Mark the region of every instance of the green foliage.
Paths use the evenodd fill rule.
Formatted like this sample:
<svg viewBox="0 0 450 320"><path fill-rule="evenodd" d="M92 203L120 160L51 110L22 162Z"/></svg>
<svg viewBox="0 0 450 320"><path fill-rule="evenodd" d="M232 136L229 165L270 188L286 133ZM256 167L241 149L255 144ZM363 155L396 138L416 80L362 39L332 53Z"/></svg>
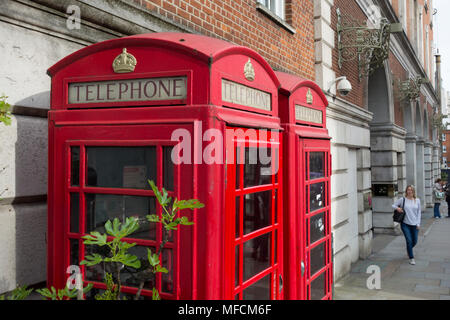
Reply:
<svg viewBox="0 0 450 320"><path fill-rule="evenodd" d="M122 240L122 239L131 235L139 228L138 220L134 218L127 218L123 224L119 219L115 218L113 222L107 221L105 225L106 235L95 231L83 237L84 244L102 247L107 246L109 250L109 256L103 256L97 253L86 256L81 265L93 266L102 263L111 263L115 267L115 275L109 273L105 273L105 281L107 288L103 294L96 295L94 299L101 300L121 300L120 295L121 290L120 275L120 269L124 265L135 269L136 278L141 280L135 299L138 300L145 282L150 277L153 281L157 273L166 273L169 271L161 265L160 256L161 252L168 240L168 232L164 233L163 239L159 248L153 253L151 249L147 249L147 255L148 265L146 261L141 262L135 255L128 254L128 250L136 245L136 243L129 243ZM161 192L156 186L153 181L149 180L149 183L157 199L163 210L161 217L155 214L147 215L148 222L161 223L167 231L176 230L179 225L191 225L194 223L189 221L187 217L177 217L179 210L203 208L204 204L195 199L185 200L172 199L163 187ZM157 301L161 299L157 289L153 287L152 294L152 299ZM113 239L108 242L108 235Z"/></svg>
<svg viewBox="0 0 450 320"><path fill-rule="evenodd" d="M60 289L56 290L53 286L49 289L48 288L40 289L35 290L44 297L44 300L48 299L53 300L69 300L77 297L78 293L77 287L71 290L66 286L64 289ZM84 289L83 287L83 293L87 293L88 292L92 289L93 285L92 284L88 284Z"/></svg>
<svg viewBox="0 0 450 320"><path fill-rule="evenodd" d="M151 179L149 183L160 205L162 206L163 210L161 218L156 215L148 215L147 217L148 221L153 222L157 222L162 223L166 230L177 230L178 225L192 225L193 223L188 220L185 216L176 218L178 211L185 209L190 209L192 210L202 208L204 207L204 204L200 202L196 199L184 200L179 200L175 198L170 209L169 206L172 201L172 198L168 196L168 192L162 187L162 194Z"/></svg>
<svg viewBox="0 0 450 320"><path fill-rule="evenodd" d="M131 244L121 240L125 237L129 236L139 228L138 220L134 218L127 218L123 225L116 217L113 222L107 221L105 225L105 230L110 236L114 237L112 241L107 241L107 235L95 231L90 234L83 237L84 243L88 245L107 246L110 250L110 257L104 257L98 254L93 254L85 257L85 260L81 261L81 265L93 266L102 262L113 263L119 263L136 269L140 268L140 260L135 256L127 253L128 249L136 245L135 242Z"/></svg>
<svg viewBox="0 0 450 320"><path fill-rule="evenodd" d="M0 300L9 300L23 300L29 296L33 290L31 287L31 289L27 289L27 286L25 285L26 286L18 287L12 291L10 295L7 297L4 296L6 295L1 295L0 298Z"/></svg>
<svg viewBox="0 0 450 320"><path fill-rule="evenodd" d="M120 300L119 293L119 287L114 283L112 274L108 273L105 273L105 281L107 288L102 294L97 294L94 298L97 300Z"/></svg>
<svg viewBox="0 0 450 320"><path fill-rule="evenodd" d="M2 122L6 125L10 125L11 123L11 117L10 106L6 101L6 100L8 97L4 95L3 95L1 96L0 97L0 122Z"/></svg>

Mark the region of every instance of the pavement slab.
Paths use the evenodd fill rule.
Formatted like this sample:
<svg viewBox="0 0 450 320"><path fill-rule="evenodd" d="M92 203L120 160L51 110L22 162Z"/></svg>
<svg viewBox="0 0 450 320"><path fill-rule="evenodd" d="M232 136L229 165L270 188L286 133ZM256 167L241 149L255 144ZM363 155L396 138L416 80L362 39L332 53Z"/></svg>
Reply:
<svg viewBox="0 0 450 320"><path fill-rule="evenodd" d="M419 241L414 250L416 265L410 265L406 252L405 240L403 234L397 236L381 234L374 236L373 253L365 260L360 260L353 264L350 273L343 279L335 283L334 300L450 300L450 219L433 219L433 208L428 208L423 212L422 221L422 226L419 233ZM367 268L372 265L380 266L381 274L381 288L372 290L367 288L367 281L372 274L366 274ZM447 203L440 206L447 211Z"/></svg>

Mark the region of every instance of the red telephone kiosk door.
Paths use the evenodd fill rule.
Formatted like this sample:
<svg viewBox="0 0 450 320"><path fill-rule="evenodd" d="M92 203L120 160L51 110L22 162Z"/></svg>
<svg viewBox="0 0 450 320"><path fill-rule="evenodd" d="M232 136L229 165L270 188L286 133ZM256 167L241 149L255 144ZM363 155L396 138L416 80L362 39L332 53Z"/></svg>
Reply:
<svg viewBox="0 0 450 320"><path fill-rule="evenodd" d="M285 248L284 259L286 282L285 294L287 299L305 299L309 300L332 299L332 263L330 181L331 171L330 140L326 126L326 107L329 103L321 90L315 83L298 77L280 72L276 72L281 84L279 110L283 128L284 158L284 236Z"/></svg>
<svg viewBox="0 0 450 320"><path fill-rule="evenodd" d="M302 181L304 193L304 197L302 202L300 215L302 223L306 232L300 242L304 248L303 260L304 262L303 277L302 281L304 284L302 299L314 300L327 299L331 299L332 279L332 256L330 202L330 178L331 174L330 157L330 146L329 141L325 140L307 139L300 139L299 148L299 152L304 160L302 168L304 172Z"/></svg>
<svg viewBox="0 0 450 320"><path fill-rule="evenodd" d="M237 300L277 300L281 298L283 282L280 257L282 245L281 196L281 175L279 155L281 154L279 138L279 132L268 132L264 130L236 128L230 127L226 130L242 133L234 135L233 144L228 148L227 153L235 153L235 161L229 161L227 165L227 196L226 207L228 232L226 266L228 275L232 280L227 289L230 298Z"/></svg>

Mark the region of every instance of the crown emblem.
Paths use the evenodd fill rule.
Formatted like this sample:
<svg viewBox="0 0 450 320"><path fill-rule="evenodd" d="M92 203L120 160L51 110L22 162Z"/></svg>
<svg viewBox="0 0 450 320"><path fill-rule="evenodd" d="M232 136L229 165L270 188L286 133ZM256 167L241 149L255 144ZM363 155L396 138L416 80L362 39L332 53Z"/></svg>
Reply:
<svg viewBox="0 0 450 320"><path fill-rule="evenodd" d="M313 97L312 93L310 89L309 88L307 92L306 99L308 104L313 104Z"/></svg>
<svg viewBox="0 0 450 320"><path fill-rule="evenodd" d="M255 79L255 72L252 64L250 58L246 64L245 63L244 72L245 78L250 81L254 81Z"/></svg>
<svg viewBox="0 0 450 320"><path fill-rule="evenodd" d="M132 54L128 53L126 48L123 48L123 49L122 53L115 58L112 65L115 73L124 73L133 72L137 63L136 59Z"/></svg>

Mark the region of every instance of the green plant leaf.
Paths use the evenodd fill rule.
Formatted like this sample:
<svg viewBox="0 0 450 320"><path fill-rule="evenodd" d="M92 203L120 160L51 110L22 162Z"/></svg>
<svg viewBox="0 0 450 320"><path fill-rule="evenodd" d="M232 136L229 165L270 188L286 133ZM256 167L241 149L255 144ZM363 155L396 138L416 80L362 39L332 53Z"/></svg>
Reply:
<svg viewBox="0 0 450 320"><path fill-rule="evenodd" d="M169 223L164 225L164 226L166 230L177 230L177 228L178 224L176 222L173 222Z"/></svg>
<svg viewBox="0 0 450 320"><path fill-rule="evenodd" d="M93 245L103 246L107 244L107 235L105 234L100 234L99 232L95 231L89 235L83 236L82 239L84 239L84 244L88 244Z"/></svg>
<svg viewBox="0 0 450 320"><path fill-rule="evenodd" d="M45 289L37 289L36 292L37 292L43 296L44 297L54 300L56 300L56 297L55 299L52 293L48 288L43 288ZM44 299L45 301L45 298Z"/></svg>
<svg viewBox="0 0 450 320"><path fill-rule="evenodd" d="M175 202L174 203L174 207L179 209L181 210L185 209L189 209L193 210L194 209L203 208L204 206L205 205L198 200L196 199L191 199L189 200L178 200Z"/></svg>
<svg viewBox="0 0 450 320"><path fill-rule="evenodd" d="M195 223L190 221L189 221L187 217L185 216L184 216L180 218L179 224L184 225L192 225Z"/></svg>
<svg viewBox="0 0 450 320"><path fill-rule="evenodd" d="M153 214L151 215L147 215L146 217L149 222L153 222L157 223L161 221L160 220L158 216Z"/></svg>
<svg viewBox="0 0 450 320"><path fill-rule="evenodd" d="M18 287L12 291L11 295L6 299L8 300L23 300L29 296L33 290L31 287L31 289L27 289L27 286L25 285L26 286Z"/></svg>
<svg viewBox="0 0 450 320"><path fill-rule="evenodd" d="M156 272L167 273L168 273L168 270L165 268L158 264L156 267Z"/></svg>
<svg viewBox="0 0 450 320"><path fill-rule="evenodd" d="M81 261L80 264L80 265L84 265L91 266L96 265L100 263L104 260L106 261L107 258L104 259L101 255L95 253L92 255L85 256L85 260Z"/></svg>
<svg viewBox="0 0 450 320"><path fill-rule="evenodd" d="M158 290L155 288L153 288L152 300L161 300Z"/></svg>
<svg viewBox="0 0 450 320"><path fill-rule="evenodd" d="M160 263L159 256L155 253L154 255L151 250L147 248L148 254L147 253L148 260L151 266L154 267Z"/></svg>
<svg viewBox="0 0 450 320"><path fill-rule="evenodd" d="M148 180L149 183L157 199L160 204L162 203L162 196L159 190L155 184L153 180Z"/></svg>
<svg viewBox="0 0 450 320"><path fill-rule="evenodd" d="M91 283L87 284L87 286L83 288L83 293L85 294L89 292L93 287L93 285L94 284Z"/></svg>

